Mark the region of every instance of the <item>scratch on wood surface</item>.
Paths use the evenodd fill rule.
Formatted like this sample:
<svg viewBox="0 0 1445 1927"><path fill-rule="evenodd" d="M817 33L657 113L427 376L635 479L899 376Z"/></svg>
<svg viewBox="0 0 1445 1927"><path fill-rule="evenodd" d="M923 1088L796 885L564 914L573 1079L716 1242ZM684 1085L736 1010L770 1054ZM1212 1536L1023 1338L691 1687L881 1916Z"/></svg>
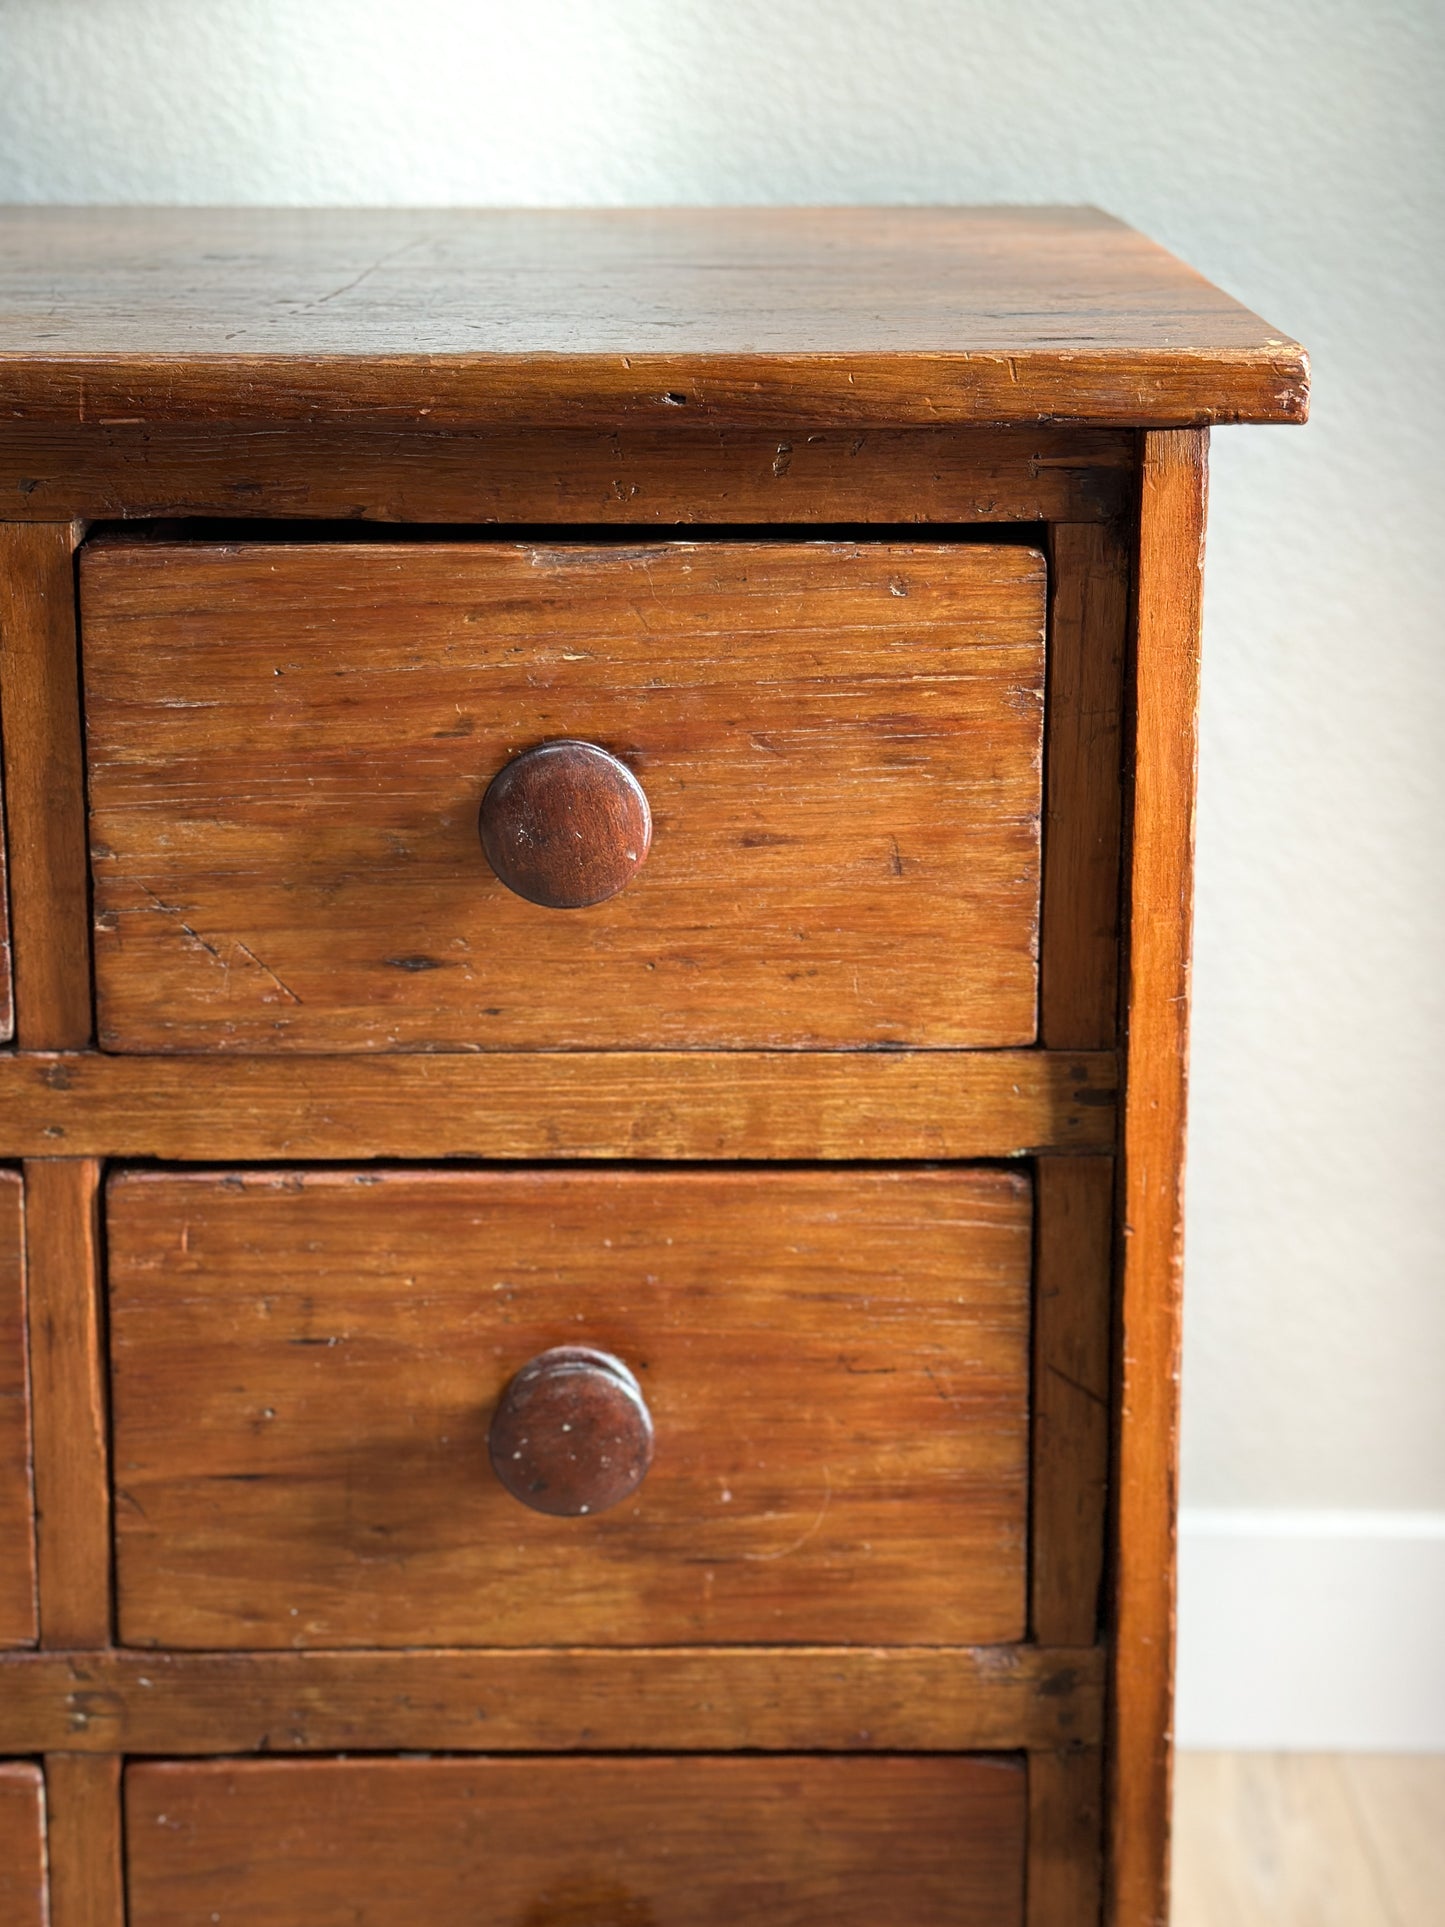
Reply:
<svg viewBox="0 0 1445 1927"><path fill-rule="evenodd" d="M832 1495L831 1476L827 1465L821 1468L825 1487L822 1502L815 1518L804 1532L786 1546L767 1552L744 1552L741 1556L746 1560L756 1562L767 1562L785 1558L801 1549L820 1529L830 1507Z"/></svg>

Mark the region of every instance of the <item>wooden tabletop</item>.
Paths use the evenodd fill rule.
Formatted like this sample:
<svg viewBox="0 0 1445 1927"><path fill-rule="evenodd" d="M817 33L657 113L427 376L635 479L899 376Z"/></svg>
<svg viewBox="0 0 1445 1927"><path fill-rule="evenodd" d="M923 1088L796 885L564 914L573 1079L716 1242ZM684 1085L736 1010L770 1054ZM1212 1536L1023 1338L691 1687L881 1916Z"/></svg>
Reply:
<svg viewBox="0 0 1445 1927"><path fill-rule="evenodd" d="M594 427L649 420L790 428L1052 420L1149 426L1301 421L1307 412L1308 364L1302 349L1145 238L1097 210L1073 208L466 210L63 209L0 209L0 416L61 423L324 419L471 427L504 422Z"/></svg>

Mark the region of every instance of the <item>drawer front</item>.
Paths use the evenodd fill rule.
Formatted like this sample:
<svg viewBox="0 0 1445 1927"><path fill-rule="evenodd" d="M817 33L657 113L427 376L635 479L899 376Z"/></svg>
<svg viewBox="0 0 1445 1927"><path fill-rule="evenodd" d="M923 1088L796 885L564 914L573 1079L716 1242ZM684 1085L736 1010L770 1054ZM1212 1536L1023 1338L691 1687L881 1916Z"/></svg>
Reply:
<svg viewBox="0 0 1445 1927"><path fill-rule="evenodd" d="M132 1765L125 1776L129 1927L188 1927L207 1921L262 1927L513 1927L763 1927L1019 1927L1022 1917L1026 1775L1016 1760L963 1757L695 1758L262 1761Z"/></svg>
<svg viewBox="0 0 1445 1927"><path fill-rule="evenodd" d="M37 1633L26 1313L24 1278L23 1189L20 1173L0 1168L0 1648L34 1643Z"/></svg>
<svg viewBox="0 0 1445 1927"><path fill-rule="evenodd" d="M43 1782L40 1770L32 1764L0 1762L0 1920L8 1927L43 1927L46 1921L45 1834Z"/></svg>
<svg viewBox="0 0 1445 1927"><path fill-rule="evenodd" d="M86 550L81 571L101 1042L109 1050L436 1050L496 1047L1016 1046L1035 1039L1045 578L1042 556L1022 546L778 543L544 549L518 544L158 544L123 541ZM573 864L607 900L576 908L544 907L498 880L479 839L479 809L504 769L509 777L489 798L495 859ZM562 738L604 753L566 767L515 759Z"/></svg>
<svg viewBox="0 0 1445 1927"><path fill-rule="evenodd" d="M918 1169L871 1171L120 1173L108 1190L120 1624L125 1643L183 1647L631 1644L716 1642L995 1643L1022 1637L1024 1617L1031 1183L1011 1169ZM633 1491L600 1493L586 1516L551 1516L506 1489L491 1460L515 1483L513 1454L571 1448L545 1395L516 1422L519 1374L538 1357L584 1346L629 1370L652 1429L652 1464ZM620 1430L580 1453L583 1479L608 1481L638 1441L633 1393L603 1372L595 1385Z"/></svg>

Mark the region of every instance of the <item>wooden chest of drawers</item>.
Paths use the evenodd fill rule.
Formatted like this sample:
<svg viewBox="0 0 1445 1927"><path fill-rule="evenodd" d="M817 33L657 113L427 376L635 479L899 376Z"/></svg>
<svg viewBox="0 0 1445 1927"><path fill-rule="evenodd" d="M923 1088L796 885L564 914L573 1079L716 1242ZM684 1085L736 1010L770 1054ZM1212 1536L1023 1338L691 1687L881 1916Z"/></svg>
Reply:
<svg viewBox="0 0 1445 1927"><path fill-rule="evenodd" d="M0 218L0 700L8 886L0 898L0 1089L0 1913L18 1926L712 1927L741 1918L771 1927L1158 1927L1166 1912L1178 1279L1195 688L1208 426L1304 418L1302 351L1107 217L1068 210L359 215L14 210Z"/></svg>

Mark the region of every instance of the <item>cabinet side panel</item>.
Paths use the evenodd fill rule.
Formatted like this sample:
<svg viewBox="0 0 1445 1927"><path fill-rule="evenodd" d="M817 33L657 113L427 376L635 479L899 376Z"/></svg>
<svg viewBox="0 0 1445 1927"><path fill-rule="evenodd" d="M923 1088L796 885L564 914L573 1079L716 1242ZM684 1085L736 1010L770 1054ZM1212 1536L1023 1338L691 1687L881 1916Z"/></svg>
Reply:
<svg viewBox="0 0 1445 1927"><path fill-rule="evenodd" d="M1114 1660L1111 1685L1109 1912L1110 1927L1164 1927L1168 1910L1168 1850L1174 1646L1182 1204L1201 584L1207 476L1206 431L1152 432L1144 436L1133 684L1133 808L1129 882L1130 937L1126 1002L1127 1056L1122 1185L1123 1240L1119 1303L1114 1594Z"/></svg>

